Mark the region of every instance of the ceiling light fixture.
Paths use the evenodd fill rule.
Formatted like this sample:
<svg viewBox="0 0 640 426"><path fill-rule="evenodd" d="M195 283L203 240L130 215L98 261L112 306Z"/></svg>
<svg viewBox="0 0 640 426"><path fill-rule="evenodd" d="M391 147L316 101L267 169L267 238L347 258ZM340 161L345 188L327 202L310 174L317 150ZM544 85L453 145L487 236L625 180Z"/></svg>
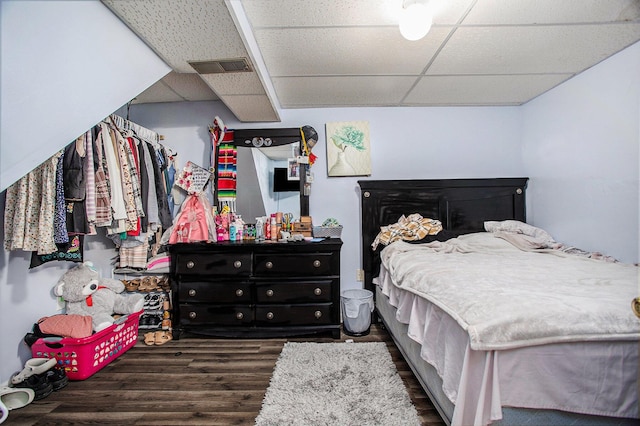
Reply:
<svg viewBox="0 0 640 426"><path fill-rule="evenodd" d="M403 0L403 9L401 13L399 24L400 32L404 38L411 41L415 41L424 37L429 31L432 25L433 16L430 3L430 0Z"/></svg>

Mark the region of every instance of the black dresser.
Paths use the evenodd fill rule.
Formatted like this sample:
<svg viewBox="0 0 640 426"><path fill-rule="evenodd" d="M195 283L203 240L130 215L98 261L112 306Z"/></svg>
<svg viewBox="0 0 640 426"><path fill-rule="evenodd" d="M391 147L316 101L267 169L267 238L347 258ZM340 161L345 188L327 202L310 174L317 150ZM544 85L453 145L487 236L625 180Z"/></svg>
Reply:
<svg viewBox="0 0 640 426"><path fill-rule="evenodd" d="M343 242L339 239L327 239L317 242L257 242L187 243L170 245L171 263L171 280L174 315L174 339L184 332L208 336L229 337L265 337L288 336L330 332L333 338L340 338L340 251Z"/></svg>

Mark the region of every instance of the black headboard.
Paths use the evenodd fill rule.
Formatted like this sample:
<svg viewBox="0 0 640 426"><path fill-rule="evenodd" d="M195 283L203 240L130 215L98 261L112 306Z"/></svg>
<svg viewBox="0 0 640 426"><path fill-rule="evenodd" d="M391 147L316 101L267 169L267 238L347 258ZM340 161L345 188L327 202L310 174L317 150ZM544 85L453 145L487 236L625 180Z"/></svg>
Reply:
<svg viewBox="0 0 640 426"><path fill-rule="evenodd" d="M484 231L484 221L513 219L525 222L525 194L528 178L495 178L491 179L388 180L364 180L358 181L361 191L361 214L364 287L374 292L372 280L378 275L380 262L379 255L380 247L374 252L371 245L382 226L396 223L401 215L418 213L424 217L440 220L444 229L449 233L457 235Z"/></svg>

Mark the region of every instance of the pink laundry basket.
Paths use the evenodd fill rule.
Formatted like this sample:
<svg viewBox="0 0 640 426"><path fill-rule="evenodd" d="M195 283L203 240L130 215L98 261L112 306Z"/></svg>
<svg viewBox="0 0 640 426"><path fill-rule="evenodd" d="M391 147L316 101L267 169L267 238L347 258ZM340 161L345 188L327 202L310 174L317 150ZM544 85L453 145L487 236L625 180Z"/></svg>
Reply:
<svg viewBox="0 0 640 426"><path fill-rule="evenodd" d="M138 339L138 332L139 318L143 310L121 318L119 322L103 330L85 338L40 338L31 347L33 357L44 358L56 358L58 365L64 367L68 380L83 380L91 376L110 363L136 344Z"/></svg>

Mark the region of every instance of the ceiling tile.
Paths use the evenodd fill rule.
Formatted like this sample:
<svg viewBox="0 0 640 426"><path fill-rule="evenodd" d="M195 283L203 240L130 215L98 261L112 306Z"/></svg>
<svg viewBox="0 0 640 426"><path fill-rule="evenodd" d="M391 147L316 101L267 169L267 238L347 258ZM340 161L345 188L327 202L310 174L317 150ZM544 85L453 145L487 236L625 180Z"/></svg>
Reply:
<svg viewBox="0 0 640 426"><path fill-rule="evenodd" d="M249 20L254 29L266 27L301 27L305 28L347 26L397 26L402 5L402 0L319 0L311 1L289 0L242 0L242 5ZM454 25L458 21L474 0L438 0L439 3L445 3L434 16L434 24Z"/></svg>
<svg viewBox="0 0 640 426"><path fill-rule="evenodd" d="M311 1L289 0L242 0L242 5L253 27L306 27L311 28L319 26L342 26L383 25L396 25L398 12L402 4L401 0L396 2L385 0L319 0Z"/></svg>
<svg viewBox="0 0 640 426"><path fill-rule="evenodd" d="M518 73L524 74L547 73L574 73L579 72L606 58L613 52L621 50L640 38L640 23L624 25L608 24L594 25L502 27L490 28L486 27L458 28L428 70L428 74L505 74Z"/></svg>
<svg viewBox="0 0 640 426"><path fill-rule="evenodd" d="M289 108L315 106L319 107L326 106L396 106L405 94L416 80L415 77L400 76L396 77L377 77L371 76L343 77L337 76L335 77L297 77L275 78L274 83L282 107Z"/></svg>
<svg viewBox="0 0 640 426"><path fill-rule="evenodd" d="M178 102L186 100L181 96L179 95L160 79L154 84L138 95L133 99L132 103L137 104L146 103L169 102Z"/></svg>
<svg viewBox="0 0 640 426"><path fill-rule="evenodd" d="M186 101L195 101L216 100L220 99L216 95L197 74L191 74L171 72L164 77L161 81L167 85Z"/></svg>
<svg viewBox="0 0 640 426"><path fill-rule="evenodd" d="M131 0L127 1L103 0L105 4L117 13L145 41L176 71L184 73L196 72L186 61L199 61L242 57L249 57L227 8L222 0Z"/></svg>
<svg viewBox="0 0 640 426"><path fill-rule="evenodd" d="M206 81L215 91L219 96L230 95L264 95L265 91L260 80L255 72L241 72L235 73L204 74L200 76Z"/></svg>
<svg viewBox="0 0 640 426"><path fill-rule="evenodd" d="M514 75L492 76L430 76L421 78L414 88L404 100L403 105L410 106L451 105L519 105L554 87L570 77L570 73L560 75Z"/></svg>
<svg viewBox="0 0 640 426"><path fill-rule="evenodd" d="M640 3L636 0L535 0L492 0L477 2L464 21L463 25L504 25L578 23L610 22L636 20L640 18Z"/></svg>
<svg viewBox="0 0 640 426"><path fill-rule="evenodd" d="M256 30L256 39L265 61L269 73L272 77L300 75L334 75L338 74L355 75L379 75L420 74L449 32L446 27L434 28L425 39L414 42L405 40L396 28L339 27L341 28L314 28L308 29Z"/></svg>
<svg viewBox="0 0 640 426"><path fill-rule="evenodd" d="M269 98L265 95L242 95L238 96L227 96L223 99L225 104L241 122L274 122L281 121L277 113L272 107Z"/></svg>

